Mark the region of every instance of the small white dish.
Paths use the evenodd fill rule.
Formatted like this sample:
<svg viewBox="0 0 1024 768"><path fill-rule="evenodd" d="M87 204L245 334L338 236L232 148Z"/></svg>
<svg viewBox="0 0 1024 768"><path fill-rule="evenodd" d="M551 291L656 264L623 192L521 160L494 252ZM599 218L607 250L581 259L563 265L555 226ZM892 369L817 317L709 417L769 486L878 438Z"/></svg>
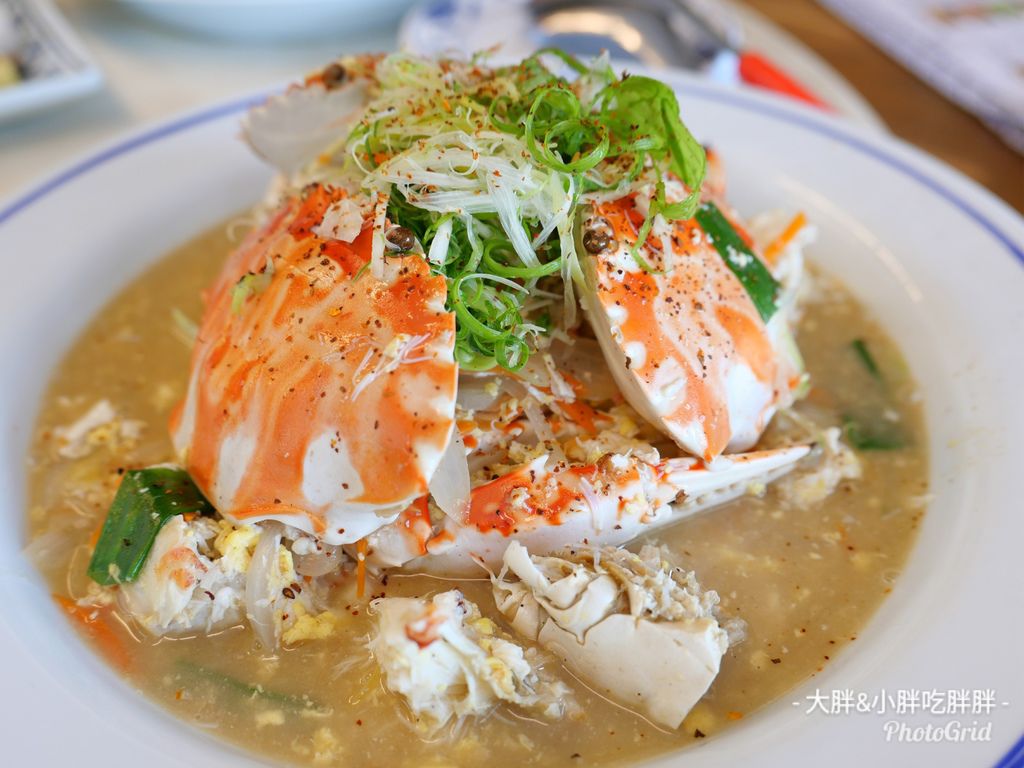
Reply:
<svg viewBox="0 0 1024 768"><path fill-rule="evenodd" d="M412 0L375 0L369 3L358 0L118 0L123 5L138 13L182 30L226 39L247 40L291 40L317 38L347 33L397 19L410 4Z"/></svg>
<svg viewBox="0 0 1024 768"><path fill-rule="evenodd" d="M805 210L821 232L810 257L840 278L864 301L905 352L925 399L933 493L915 550L890 596L857 640L816 677L707 744L655 762L659 766L755 765L767 768L828 764L837 768L868 765L992 766L1018 741L1024 694L1020 657L1024 574L1019 565L1024 526L1019 489L1024 453L1023 347L1018 338L1024 319L1024 220L982 188L910 146L763 93L727 89L687 75L658 73L678 90L686 121L700 139L714 143L727 163L733 200L745 214L776 207ZM36 571L19 553L24 543L24 461L42 391L58 359L92 315L124 285L171 248L258 199L270 175L237 138L239 117L252 97L180 118L125 137L0 206L0 360L7 361L0 384L0 512L9 523L0 529L0 673L9 695L0 706L6 734L5 756L10 765L74 765L79 768L249 766L262 762L181 723L144 699L88 650L57 610ZM898 691L993 691L991 711L980 715L804 714L815 691L896 697ZM991 725L988 741L899 743L885 734L887 721L914 726L952 719Z"/></svg>
<svg viewBox="0 0 1024 768"><path fill-rule="evenodd" d="M0 89L0 123L31 113L83 97L99 89L103 81L101 72L63 18L48 0L0 0L12 22L16 46L15 52L26 77L17 83Z"/></svg>

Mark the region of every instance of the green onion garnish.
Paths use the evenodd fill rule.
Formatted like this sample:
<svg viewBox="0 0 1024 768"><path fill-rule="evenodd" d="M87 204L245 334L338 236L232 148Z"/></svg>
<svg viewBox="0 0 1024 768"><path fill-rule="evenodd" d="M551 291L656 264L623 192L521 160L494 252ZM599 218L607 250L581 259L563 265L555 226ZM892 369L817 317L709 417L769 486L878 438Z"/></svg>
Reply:
<svg viewBox="0 0 1024 768"><path fill-rule="evenodd" d="M183 676L215 685L221 690L245 698L280 706L292 712L309 712L322 715L330 714L331 710L310 697L284 693L266 688L262 685L246 683L237 678L195 663L186 659L179 659L175 665L178 672Z"/></svg>
<svg viewBox="0 0 1024 768"><path fill-rule="evenodd" d="M864 339L859 338L851 341L851 347L866 370L870 373L872 377L881 382L883 378L880 370Z"/></svg>
<svg viewBox="0 0 1024 768"><path fill-rule="evenodd" d="M777 309L777 297L780 286L765 265L750 249L731 224L713 202L705 202L698 208L695 218L729 268L736 276L746 290L764 322L768 322Z"/></svg>
<svg viewBox="0 0 1024 768"><path fill-rule="evenodd" d="M898 450L905 447L906 441L902 435L898 433L896 429L880 426L877 421L875 426L869 426L854 417L846 416L843 420L843 432L846 439L857 451L883 451Z"/></svg>
<svg viewBox="0 0 1024 768"><path fill-rule="evenodd" d="M379 86L355 128L335 148L329 176L365 191L389 196L388 221L414 231L435 272L448 280L448 309L456 314L456 358L463 369L484 370L497 366L518 371L537 347L537 337L572 324L575 308L563 280L582 279L575 235L579 205L595 192L631 194L640 183L656 182L656 195L633 252L639 264L649 269L639 253L656 214L671 220L693 217L705 173L705 152L679 119L679 103L670 87L649 77L617 76L603 59L587 64L559 50L543 50L514 66L489 69L479 65L480 56L467 63L430 61L395 53L371 66ZM672 204L665 202L663 178L676 177L688 188L685 200ZM239 304L249 295L249 284L239 287Z"/></svg>
<svg viewBox="0 0 1024 768"><path fill-rule="evenodd" d="M93 580L102 585L133 581L138 575L160 530L167 521L176 515L188 513L213 514L214 508L204 497L184 470L167 467L152 467L144 469L126 471L107 515L88 568L88 574Z"/></svg>

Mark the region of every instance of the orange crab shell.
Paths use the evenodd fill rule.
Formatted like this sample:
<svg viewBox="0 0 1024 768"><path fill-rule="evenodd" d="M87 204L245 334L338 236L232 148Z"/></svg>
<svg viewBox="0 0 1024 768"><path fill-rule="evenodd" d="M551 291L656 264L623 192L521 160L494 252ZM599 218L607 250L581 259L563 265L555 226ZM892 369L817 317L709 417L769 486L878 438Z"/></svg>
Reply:
<svg viewBox="0 0 1024 768"><path fill-rule="evenodd" d="M233 253L206 297L206 309L192 356L188 393L169 421L173 440L194 480L223 515L235 521L282 520L334 544L354 542L389 521L425 491L453 430L457 369L454 359L455 318L445 310L446 284L420 256L387 259L385 279L376 279L368 268L374 233L367 220L352 243L320 237L315 230L329 208L345 198L344 191L316 184L288 200ZM264 284L250 290L245 278Z"/></svg>

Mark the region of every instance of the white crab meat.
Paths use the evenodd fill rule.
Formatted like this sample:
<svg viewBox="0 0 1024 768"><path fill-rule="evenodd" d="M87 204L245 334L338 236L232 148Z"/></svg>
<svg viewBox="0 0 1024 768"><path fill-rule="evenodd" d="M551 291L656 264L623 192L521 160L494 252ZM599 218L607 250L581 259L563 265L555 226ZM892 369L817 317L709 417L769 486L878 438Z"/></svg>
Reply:
<svg viewBox="0 0 1024 768"><path fill-rule="evenodd" d="M287 646L303 641L324 639L332 635L336 627L337 619L333 612L325 608L326 598L326 580L311 577L307 579L297 571L293 546L304 538L295 530L272 523L261 527L261 535L253 550L246 579L245 592L246 618L263 647L272 650L283 644Z"/></svg>
<svg viewBox="0 0 1024 768"><path fill-rule="evenodd" d="M608 455L593 464L567 466L545 455L471 491L470 509L464 520L445 518L442 529L425 542L422 537L427 528L420 517L404 518L369 539L372 564L399 565L417 557L407 567L453 576L473 574L481 563L492 569L498 567L510 540L517 540L538 554L546 554L577 541L596 546L623 544L639 536L749 493L760 493L768 483L790 471L809 451L809 446L799 446L724 456L709 464L689 456L649 463L633 455Z"/></svg>
<svg viewBox="0 0 1024 768"><path fill-rule="evenodd" d="M176 515L163 526L137 578L118 587L122 606L142 628L154 636L178 636L199 633L208 634L249 620L264 646L273 649L281 641L287 644L325 637L334 630L334 615L319 609L321 587L314 579L307 581L295 572L291 550L282 543L280 530L269 532L256 525L237 526L203 517L188 521Z"/></svg>
<svg viewBox="0 0 1024 768"><path fill-rule="evenodd" d="M503 571L492 578L495 603L517 632L558 656L566 666L596 691L666 727L676 728L716 678L729 639L714 615L717 594L701 590L692 573L683 574L667 565L655 547L644 547L639 555L609 547L598 549L583 547L550 557L532 556L520 543L512 541L503 556Z"/></svg>
<svg viewBox="0 0 1024 768"><path fill-rule="evenodd" d="M430 734L454 719L487 714L500 701L553 718L561 717L570 702L568 688L539 670L537 654L497 635L497 627L456 589L427 598L379 598L370 604L377 618L377 630L368 647L383 671L387 689L403 697L421 730Z"/></svg>
<svg viewBox="0 0 1024 768"><path fill-rule="evenodd" d="M70 424L54 428L58 455L64 458L76 459L85 457L101 445L118 446L128 446L137 441L144 428L144 422L120 418L108 399L100 399L81 416Z"/></svg>
<svg viewBox="0 0 1024 768"><path fill-rule="evenodd" d="M355 542L392 520L413 501L425 493L453 432L457 367L454 360L455 318L445 309L446 283L420 256L382 258L379 279L369 267L376 232L386 225L368 218L352 243L332 236L349 236L348 223L330 219L348 193L319 183L287 199L263 227L253 232L231 257L207 295L207 305L194 348L186 398L171 417L173 442L192 478L221 514L235 522L275 520L312 534L331 546ZM330 232L320 229L326 218Z"/></svg>
<svg viewBox="0 0 1024 768"><path fill-rule="evenodd" d="M640 255L653 269L645 271L630 254L643 215L637 208L640 195L594 205L584 228L603 230L613 236L612 245L598 254L586 254L580 259L587 276L583 304L622 394L643 417L670 436L686 451L709 461L722 453L747 450L754 445L777 409L788 407L802 380L802 366L790 333L790 299L781 297L780 308L766 325L744 287L695 220L666 223L659 215ZM786 286L786 292L795 291L795 275Z"/></svg>
<svg viewBox="0 0 1024 768"><path fill-rule="evenodd" d="M259 531L250 526L236 530L232 541L223 554L217 553L214 544L222 530L218 523L205 517L187 523L182 516L175 516L165 524L156 538L145 563L136 580L121 586L120 591L125 608L144 629L154 635L176 635L198 632L208 633L239 623L244 616L245 576L251 549L259 535Z"/></svg>

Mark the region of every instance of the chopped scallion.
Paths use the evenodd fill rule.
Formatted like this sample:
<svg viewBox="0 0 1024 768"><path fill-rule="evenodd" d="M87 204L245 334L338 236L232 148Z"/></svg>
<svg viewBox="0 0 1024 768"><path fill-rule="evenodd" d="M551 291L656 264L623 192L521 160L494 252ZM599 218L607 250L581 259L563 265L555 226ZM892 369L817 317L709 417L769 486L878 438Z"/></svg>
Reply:
<svg viewBox="0 0 1024 768"><path fill-rule="evenodd" d="M207 682L215 685L220 689L250 699L263 701L296 712L307 711L323 715L329 714L331 709L306 696L288 694L268 689L263 686L246 683L234 677L200 665L185 659L179 659L175 666L180 674L190 678Z"/></svg>
<svg viewBox="0 0 1024 768"><path fill-rule="evenodd" d="M143 469L126 471L107 515L89 565L88 574L93 580L102 585L133 581L138 575L161 528L172 516L188 513L210 515L215 511L184 470L170 467L152 467Z"/></svg>
<svg viewBox="0 0 1024 768"><path fill-rule="evenodd" d="M846 439L857 451L885 451L898 450L905 447L905 439L896 430L878 426L868 427L859 420L848 416L843 418L843 432Z"/></svg>
<svg viewBox="0 0 1024 768"><path fill-rule="evenodd" d="M706 202L699 206L695 218L710 240L716 250L746 290L764 322L768 322L777 309L777 298L780 286L766 266L751 250L728 220L714 203Z"/></svg>
<svg viewBox="0 0 1024 768"><path fill-rule="evenodd" d="M857 338L851 342L851 347L867 371L878 381L883 381L882 373L869 349L865 340L861 338Z"/></svg>

